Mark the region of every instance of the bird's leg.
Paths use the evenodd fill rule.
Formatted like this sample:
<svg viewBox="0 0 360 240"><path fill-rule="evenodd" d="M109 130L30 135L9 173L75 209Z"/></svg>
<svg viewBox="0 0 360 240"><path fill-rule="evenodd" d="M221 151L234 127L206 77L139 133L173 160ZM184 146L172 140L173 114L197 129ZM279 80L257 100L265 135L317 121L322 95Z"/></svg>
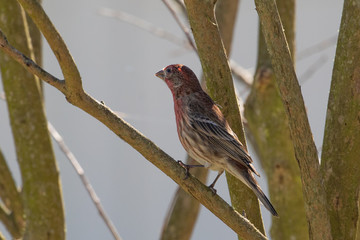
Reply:
<svg viewBox="0 0 360 240"><path fill-rule="evenodd" d="M184 180L188 178L189 176L189 170L190 168L199 167L204 167L204 165L190 165L186 164L179 160L178 161L177 160L178 164L186 170L185 175L185 176Z"/></svg>
<svg viewBox="0 0 360 240"><path fill-rule="evenodd" d="M216 194L217 190L214 188L215 184L224 171L225 170L222 170L218 172L218 174L212 184L209 185L210 190L212 191L214 195Z"/></svg>

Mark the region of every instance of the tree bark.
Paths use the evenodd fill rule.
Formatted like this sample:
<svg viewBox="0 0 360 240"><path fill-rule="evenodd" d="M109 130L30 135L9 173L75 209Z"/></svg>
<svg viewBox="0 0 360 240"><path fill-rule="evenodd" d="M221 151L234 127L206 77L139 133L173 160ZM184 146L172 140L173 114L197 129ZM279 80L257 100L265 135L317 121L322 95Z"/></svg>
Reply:
<svg viewBox="0 0 360 240"><path fill-rule="evenodd" d="M337 46L327 110L322 156L322 171L324 178L324 185L326 189L326 193L333 238L338 239L351 240L355 239L359 228L359 202L360 180L360 89L360 0L345 0Z"/></svg>
<svg viewBox="0 0 360 240"><path fill-rule="evenodd" d="M310 239L332 239L328 213L327 212L326 194L322 184L322 177L320 173L319 161L316 148L311 131L308 120L300 87L295 72L290 53L283 29L279 14L274 0L255 0L256 8L258 12L264 36L276 77L276 80L287 117L288 117L290 134L294 147L295 157L300 168L307 219L309 227L309 235Z"/></svg>
<svg viewBox="0 0 360 240"><path fill-rule="evenodd" d="M264 38L262 34L261 26L259 26L258 60L254 83L245 105L245 116L251 133L254 138L255 147L262 165L267 175L271 200L279 214L280 218L272 218L271 235L273 239L297 239L302 240L308 239L308 229L306 221L300 174L298 166L295 158L294 149L291 138L288 125L288 120L277 88L275 76ZM277 4L284 28L286 37L294 61L295 43L295 0L278 0Z"/></svg>
<svg viewBox="0 0 360 240"><path fill-rule="evenodd" d="M23 214L23 206L21 197L20 193L17 189L15 181L13 178L9 168L1 151L0 152L0 196L3 203L0 206L0 219L12 237L18 239L22 237L23 229L25 225L25 222Z"/></svg>
<svg viewBox="0 0 360 240"><path fill-rule="evenodd" d="M11 126L16 148L16 152L22 178L22 197L24 209L24 213L26 217L26 226L23 238L28 239L64 239L65 235L64 216L59 176L49 134L47 130L47 124L42 101L42 95L39 87L33 75L29 73L19 64L4 54L0 54L0 65L3 83L10 119ZM20 6L15 0L0 0L0 7L1 29L6 32L15 46L28 55L31 55L27 43L24 23L21 17Z"/></svg>

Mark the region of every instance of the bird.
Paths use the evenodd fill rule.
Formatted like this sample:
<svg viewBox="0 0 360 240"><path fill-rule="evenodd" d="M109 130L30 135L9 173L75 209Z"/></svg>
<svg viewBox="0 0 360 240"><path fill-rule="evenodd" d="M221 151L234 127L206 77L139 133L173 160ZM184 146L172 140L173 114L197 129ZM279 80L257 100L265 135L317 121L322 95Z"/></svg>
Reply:
<svg viewBox="0 0 360 240"><path fill-rule="evenodd" d="M260 176L253 165L253 161L249 154L231 128L218 106L202 88L194 72L187 66L180 64L172 64L154 74L166 83L172 94L173 98L178 137L187 154L202 165L187 165L179 161L180 165L185 167L188 175L189 168L196 166L203 166L219 172L215 179L208 187L216 194L214 187L216 182L225 170L226 171L241 181L254 192L258 198L274 217L279 215L258 184L253 174Z"/></svg>

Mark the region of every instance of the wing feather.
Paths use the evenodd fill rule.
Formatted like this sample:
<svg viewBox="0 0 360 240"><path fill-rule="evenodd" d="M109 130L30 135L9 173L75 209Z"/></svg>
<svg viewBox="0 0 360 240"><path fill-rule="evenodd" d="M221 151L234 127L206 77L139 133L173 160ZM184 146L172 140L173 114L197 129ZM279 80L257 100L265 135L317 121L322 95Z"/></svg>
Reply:
<svg viewBox="0 0 360 240"><path fill-rule="evenodd" d="M251 158L233 132L228 130L224 125L217 123L208 118L201 116L192 116L190 122L192 127L197 130L202 134L207 137L212 144L223 149L230 158L238 162L252 170L255 174L259 175L252 165L252 160Z"/></svg>

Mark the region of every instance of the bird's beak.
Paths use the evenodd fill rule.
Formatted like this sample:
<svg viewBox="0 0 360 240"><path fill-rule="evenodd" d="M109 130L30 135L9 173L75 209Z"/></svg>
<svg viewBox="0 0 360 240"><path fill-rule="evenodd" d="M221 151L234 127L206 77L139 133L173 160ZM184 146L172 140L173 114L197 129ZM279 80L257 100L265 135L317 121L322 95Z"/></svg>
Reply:
<svg viewBox="0 0 360 240"><path fill-rule="evenodd" d="M163 80L165 79L165 74L163 70L158 71L155 75L156 76Z"/></svg>

